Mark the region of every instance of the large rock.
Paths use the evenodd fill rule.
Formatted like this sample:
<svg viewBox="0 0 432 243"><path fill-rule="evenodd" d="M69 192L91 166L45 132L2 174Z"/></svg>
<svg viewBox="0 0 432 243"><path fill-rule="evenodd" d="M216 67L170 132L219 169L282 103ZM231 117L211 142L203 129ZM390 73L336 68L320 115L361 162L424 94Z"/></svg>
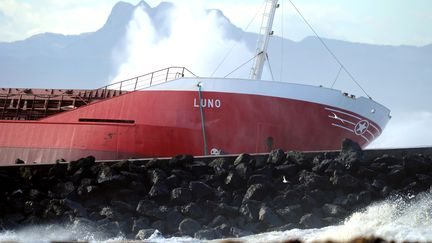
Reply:
<svg viewBox="0 0 432 243"><path fill-rule="evenodd" d="M186 188L176 188L171 191L171 201L176 204L181 205L183 205L189 203L192 199L192 193L190 189Z"/></svg>
<svg viewBox="0 0 432 243"><path fill-rule="evenodd" d="M172 168L179 168L186 164L192 163L194 161L194 157L191 155L179 155L172 157L169 161L169 166Z"/></svg>
<svg viewBox="0 0 432 243"><path fill-rule="evenodd" d="M218 186L215 192L215 201L218 202L227 202L227 203L232 201L232 193L226 190L225 190L220 186Z"/></svg>
<svg viewBox="0 0 432 243"><path fill-rule="evenodd" d="M302 193L296 190L286 190L283 195L283 200L285 201L284 205L293 205L299 203L301 200Z"/></svg>
<svg viewBox="0 0 432 243"><path fill-rule="evenodd" d="M97 181L99 185L105 188L114 188L112 189L122 188L128 185L130 181L128 178L122 175L114 175L110 176L98 177L98 181Z"/></svg>
<svg viewBox="0 0 432 243"><path fill-rule="evenodd" d="M130 204L130 203L117 200L114 200L110 203L113 208L116 211L120 213L129 213L135 211L135 207Z"/></svg>
<svg viewBox="0 0 432 243"><path fill-rule="evenodd" d="M97 225L97 229L105 234L106 234L112 237L119 235L119 234L121 231L120 225L119 222L115 221L113 222L109 222L102 224L98 226Z"/></svg>
<svg viewBox="0 0 432 243"><path fill-rule="evenodd" d="M332 204L325 204L322 206L322 210L326 216L338 218L345 216L347 213L347 211L342 207L338 205Z"/></svg>
<svg viewBox="0 0 432 243"><path fill-rule="evenodd" d="M351 193L347 195L342 195L337 197L333 200L333 204L336 204L342 206L346 208L352 207L353 205L357 203L357 197L355 194Z"/></svg>
<svg viewBox="0 0 432 243"><path fill-rule="evenodd" d="M278 165L285 161L286 156L285 153L282 149L274 149L276 150L272 150L269 154L269 156L267 160L267 163L270 163Z"/></svg>
<svg viewBox="0 0 432 243"><path fill-rule="evenodd" d="M167 175L163 170L156 168L157 169L150 170L148 174L148 176L152 184L156 184L156 183L164 181L167 177Z"/></svg>
<svg viewBox="0 0 432 243"><path fill-rule="evenodd" d="M218 215L222 215L226 216L230 218L237 216L238 216L239 208L235 206L231 206L225 203L223 203L215 204L209 201L208 200L207 204L213 213Z"/></svg>
<svg viewBox="0 0 432 243"><path fill-rule="evenodd" d="M244 196L243 201L251 200L262 201L268 194L268 190L266 186L262 184L252 184L247 190Z"/></svg>
<svg viewBox="0 0 432 243"><path fill-rule="evenodd" d="M344 165L347 170L352 172L356 171L359 167L362 161L363 157L363 152L360 146L355 142L349 139L345 139L342 143L342 148L340 154L337 159L339 161Z"/></svg>
<svg viewBox="0 0 432 243"><path fill-rule="evenodd" d="M295 163L291 163L291 164L280 165L275 167L274 172L275 170L275 175L284 176L288 179L292 178L296 176L300 169L299 165Z"/></svg>
<svg viewBox="0 0 432 243"><path fill-rule="evenodd" d="M250 222L254 222L258 220L258 215L260 208L260 202L249 200L250 201L243 202L239 210L239 214L246 218L247 221Z"/></svg>
<svg viewBox="0 0 432 243"><path fill-rule="evenodd" d="M186 216L192 218L200 218L204 216L204 212L201 206L195 203L195 202L191 202L186 205L182 207L181 208L181 212Z"/></svg>
<svg viewBox="0 0 432 243"><path fill-rule="evenodd" d="M229 222L228 219L221 215L219 215L215 217L208 225L210 227L215 227L219 226L223 224L227 224L228 226Z"/></svg>
<svg viewBox="0 0 432 243"><path fill-rule="evenodd" d="M58 178L56 179L61 179L65 178L67 171L67 167L63 164L56 164L49 169L48 176Z"/></svg>
<svg viewBox="0 0 432 243"><path fill-rule="evenodd" d="M194 162L183 165L184 168L191 172L191 174L195 176L196 177L200 177L205 174L208 174L210 167L205 163L201 161L194 161Z"/></svg>
<svg viewBox="0 0 432 243"><path fill-rule="evenodd" d="M344 139L342 142L341 153L353 153L357 156L356 157L360 159L363 155L363 153L362 149L359 144L349 139Z"/></svg>
<svg viewBox="0 0 432 243"><path fill-rule="evenodd" d="M269 183L270 179L269 177L264 175L258 174L259 175L254 175L250 176L247 182L247 187L249 188L251 185L256 184L265 184Z"/></svg>
<svg viewBox="0 0 432 243"><path fill-rule="evenodd" d="M369 205L372 200L373 195L372 194L370 191L361 191L356 197L356 201L358 204L365 205Z"/></svg>
<svg viewBox="0 0 432 243"><path fill-rule="evenodd" d="M115 218L115 214L112 208L110 207L103 207L100 211L99 213L100 215L105 217L109 219L113 219Z"/></svg>
<svg viewBox="0 0 432 243"><path fill-rule="evenodd" d="M85 198L93 198L98 197L98 192L99 194L100 190L99 186L93 185L87 185L83 184L85 185L80 185L77 189L77 194L82 197Z"/></svg>
<svg viewBox="0 0 432 243"><path fill-rule="evenodd" d="M171 189L178 188L180 184L181 181L179 177L178 176L173 174L174 175L171 175L164 180L165 183L168 188Z"/></svg>
<svg viewBox="0 0 432 243"><path fill-rule="evenodd" d="M191 173L182 169L174 169L171 171L172 175L173 175L177 176L181 181L185 183L191 180L192 180L193 177Z"/></svg>
<svg viewBox="0 0 432 243"><path fill-rule="evenodd" d="M416 174L416 179L421 183L426 186L428 186L432 185L432 176L424 174Z"/></svg>
<svg viewBox="0 0 432 243"><path fill-rule="evenodd" d="M127 160L121 160L123 161L119 161L111 165L111 168L117 171L118 172L124 171L128 171L129 169L129 163L131 163Z"/></svg>
<svg viewBox="0 0 432 243"><path fill-rule="evenodd" d="M396 166L391 166L390 172L387 175L387 180L391 186L399 186L406 177L406 174L403 166L401 165L394 165Z"/></svg>
<svg viewBox="0 0 432 243"><path fill-rule="evenodd" d="M405 169L409 175L413 175L421 173L426 173L432 170L432 161L424 156L417 155L415 156L410 156L404 157L403 161L403 165Z"/></svg>
<svg viewBox="0 0 432 243"><path fill-rule="evenodd" d="M318 202L322 203L326 203L331 202L334 198L334 191L332 190L328 191L318 190L320 189L315 189L307 192L305 192L305 195L308 195Z"/></svg>
<svg viewBox="0 0 432 243"><path fill-rule="evenodd" d="M232 163L230 163L227 159L223 158L218 158L209 163L209 166L214 169L213 170L216 175L222 175L222 176L227 174L230 167L231 167Z"/></svg>
<svg viewBox="0 0 432 243"><path fill-rule="evenodd" d="M157 220L153 222L150 226L150 228L158 230L158 232L161 232L161 234L165 234L166 233L165 230L165 222L162 220Z"/></svg>
<svg viewBox="0 0 432 243"><path fill-rule="evenodd" d="M333 175L334 171L343 172L347 169L345 167L343 164L336 160L332 159L324 159L322 162L315 164L313 168L312 167L312 171L320 175Z"/></svg>
<svg viewBox="0 0 432 243"><path fill-rule="evenodd" d="M360 184L360 181L356 178L350 175L351 174L341 173L334 173L333 177L329 179L332 181L333 185L339 188L351 189L353 190L358 188Z"/></svg>
<svg viewBox="0 0 432 243"><path fill-rule="evenodd" d="M237 189L242 188L245 183L243 179L240 177L236 171L230 171L226 177L224 181L227 188L233 190Z"/></svg>
<svg viewBox="0 0 432 243"><path fill-rule="evenodd" d="M259 220L269 227L274 227L281 226L282 224L282 220L277 216L279 215L275 214L272 209L266 206L264 206L260 208L258 215Z"/></svg>
<svg viewBox="0 0 432 243"><path fill-rule="evenodd" d="M73 183L69 181L67 181L63 183L59 183L54 187L54 191L59 197L64 198L68 196L70 194L75 191L75 187Z"/></svg>
<svg viewBox="0 0 432 243"><path fill-rule="evenodd" d="M89 157L78 159L80 160L74 161L70 161L68 164L67 170L69 174L73 174L74 173L80 168L88 169L94 165L95 165L95 157L93 156L87 156Z"/></svg>
<svg viewBox="0 0 432 243"><path fill-rule="evenodd" d="M150 223L150 220L146 217L140 217L138 218L133 220L132 228L131 229L133 234L137 234L138 232L139 231L148 227Z"/></svg>
<svg viewBox="0 0 432 243"><path fill-rule="evenodd" d="M272 179L274 171L274 166L272 164L268 164L264 166L264 167L256 169L253 172L254 175L262 175Z"/></svg>
<svg viewBox="0 0 432 243"><path fill-rule="evenodd" d="M146 240L151 237L151 236L156 234L161 235L159 231L155 229L142 229L138 231L135 237L136 240Z"/></svg>
<svg viewBox="0 0 432 243"><path fill-rule="evenodd" d="M300 221L299 223L305 228L321 228L323 225L323 223L320 217L314 214L309 213L301 217Z"/></svg>
<svg viewBox="0 0 432 243"><path fill-rule="evenodd" d="M150 198L156 199L160 199L169 198L170 194L170 192L168 188L165 184L164 182L157 182L159 183L155 183L151 188L148 194Z"/></svg>
<svg viewBox="0 0 432 243"><path fill-rule="evenodd" d="M197 231L194 235L194 238L204 240L210 240L222 238L223 236L217 229L209 228L211 229L206 229Z"/></svg>
<svg viewBox="0 0 432 243"><path fill-rule="evenodd" d="M304 170L299 173L299 182L305 186L310 189L327 189L331 188L330 179L326 176L321 176L314 173Z"/></svg>
<svg viewBox="0 0 432 243"><path fill-rule="evenodd" d="M365 178L369 180L371 180L377 176L378 174L377 172L369 168L361 166L358 170L357 173L358 177L361 178Z"/></svg>
<svg viewBox="0 0 432 243"><path fill-rule="evenodd" d="M144 216L146 216L155 218L162 219L165 217L166 212L162 211L161 209L155 201L149 200L141 200L138 204L136 210L139 213Z"/></svg>
<svg viewBox="0 0 432 243"><path fill-rule="evenodd" d="M39 215L43 212L43 208L38 202L32 201L26 201L24 204L23 210L22 212L26 215Z"/></svg>
<svg viewBox="0 0 432 243"><path fill-rule="evenodd" d="M249 162L254 158L251 155L243 153L244 154L241 154L236 158L234 162L234 166L236 166L242 163L245 164L249 164Z"/></svg>
<svg viewBox="0 0 432 243"><path fill-rule="evenodd" d="M253 232L246 230L241 229L237 227L231 227L230 230L230 235L234 237L238 238L251 235L253 234Z"/></svg>
<svg viewBox="0 0 432 243"><path fill-rule="evenodd" d="M309 209L316 208L314 207L318 206L318 203L316 199L307 194L305 195L301 198L301 202L304 208Z"/></svg>
<svg viewBox="0 0 432 243"><path fill-rule="evenodd" d="M165 219L165 227L169 232L174 233L176 232L179 226L180 222L184 219L182 214L180 213L175 209L168 212Z"/></svg>
<svg viewBox="0 0 432 243"><path fill-rule="evenodd" d="M241 163L235 166L235 170L236 170L238 174L242 179L247 181L250 175L252 174L253 170L251 165L247 163Z"/></svg>
<svg viewBox="0 0 432 243"><path fill-rule="evenodd" d="M187 218L183 220L179 223L178 229L182 235L194 236L194 234L200 230L201 230L201 224L195 220L194 220L190 218Z"/></svg>
<svg viewBox="0 0 432 243"><path fill-rule="evenodd" d="M87 212L86 208L85 208L78 202L67 199L63 199L62 202L63 206L67 209L73 211L74 214L80 217L87 217Z"/></svg>
<svg viewBox="0 0 432 243"><path fill-rule="evenodd" d="M210 199L214 197L214 192L213 188L206 184L200 181L193 181L189 183L189 189L191 190L192 194L193 197L199 199L197 198L204 199Z"/></svg>
<svg viewBox="0 0 432 243"><path fill-rule="evenodd" d="M308 160L303 153L296 151L288 151L286 155L286 161L283 163L288 164L293 163L298 164L301 169L310 170L311 170L312 166L313 166L312 161L313 160Z"/></svg>
<svg viewBox="0 0 432 243"><path fill-rule="evenodd" d="M277 210L276 213L281 216L282 219L286 222L295 223L299 220L303 213L302 206L298 204L294 205L288 206L287 207L280 209Z"/></svg>

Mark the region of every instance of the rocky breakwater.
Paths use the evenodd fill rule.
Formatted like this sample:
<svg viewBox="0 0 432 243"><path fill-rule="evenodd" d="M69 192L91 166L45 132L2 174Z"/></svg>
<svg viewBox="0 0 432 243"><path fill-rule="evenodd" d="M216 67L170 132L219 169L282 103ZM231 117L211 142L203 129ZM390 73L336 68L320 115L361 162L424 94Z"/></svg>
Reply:
<svg viewBox="0 0 432 243"><path fill-rule="evenodd" d="M413 195L430 189L432 182L432 157L421 155L391 156L382 153L367 159L359 146L349 140L344 140L341 152L316 153L312 154L275 150L267 155L252 156L247 154L231 157L196 158L186 155L175 156L169 160L162 159L123 161L108 163L95 162L95 157L89 157L67 163L58 163L54 165L24 165L0 169L0 229L16 229L28 225L58 223L74 226L85 225L92 230L115 236L121 234L130 239L145 239L157 230L164 236L190 236L202 239L237 237L268 231L280 231L296 228L321 227L338 223L354 211L392 195Z"/></svg>

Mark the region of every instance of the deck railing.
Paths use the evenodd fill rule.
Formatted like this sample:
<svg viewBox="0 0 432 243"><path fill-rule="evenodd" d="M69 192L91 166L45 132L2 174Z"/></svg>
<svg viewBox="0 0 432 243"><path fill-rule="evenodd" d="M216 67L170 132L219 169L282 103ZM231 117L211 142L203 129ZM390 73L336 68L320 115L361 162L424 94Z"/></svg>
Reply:
<svg viewBox="0 0 432 243"><path fill-rule="evenodd" d="M197 76L186 68L182 67L170 67L122 81L107 85L97 89L89 90L67 90L45 89L28 89L0 88L0 120L37 120L60 112L77 108L81 106L89 104L96 101L114 97L131 91L140 90L158 84L184 77L195 77Z"/></svg>
<svg viewBox="0 0 432 243"><path fill-rule="evenodd" d="M159 70L146 74L125 80L110 84L100 88L97 90L105 90L106 93L109 90L116 90L121 93L124 91L131 91L140 90L146 88L169 81L184 77L198 77L185 67L170 67L163 69Z"/></svg>

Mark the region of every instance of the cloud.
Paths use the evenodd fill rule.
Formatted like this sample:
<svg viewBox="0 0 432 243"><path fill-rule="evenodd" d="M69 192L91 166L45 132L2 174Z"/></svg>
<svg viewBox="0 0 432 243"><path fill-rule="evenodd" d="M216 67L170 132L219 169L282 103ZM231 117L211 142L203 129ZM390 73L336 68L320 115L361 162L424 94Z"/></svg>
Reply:
<svg viewBox="0 0 432 243"><path fill-rule="evenodd" d="M432 146L432 112L426 111L418 111L414 112L408 112L395 114L392 119L384 130L383 134L378 139L368 146L368 148L388 148L409 147Z"/></svg>
<svg viewBox="0 0 432 243"><path fill-rule="evenodd" d="M0 41L13 41L23 39L35 34L47 32L66 34L78 34L97 30L104 24L113 5L117 1L89 1L81 2L69 0L62 1L56 0L43 0L32 2L24 2L12 0L0 0L0 10L4 15L0 23Z"/></svg>
<svg viewBox="0 0 432 243"><path fill-rule="evenodd" d="M114 52L115 60L119 67L114 79L117 81L140 75L171 66L183 66L188 68L196 74L200 76L210 76L232 46L236 44L235 52L230 56L214 76L223 76L253 56L244 43L224 38L224 31L225 19L220 17L216 11L206 11L203 5L198 1L176 4L174 8L168 15L169 33L160 34L156 29L146 11L140 7L135 10L133 17L128 26L127 36L123 45ZM233 75L244 75L245 69ZM125 54L123 56L119 56L120 52Z"/></svg>

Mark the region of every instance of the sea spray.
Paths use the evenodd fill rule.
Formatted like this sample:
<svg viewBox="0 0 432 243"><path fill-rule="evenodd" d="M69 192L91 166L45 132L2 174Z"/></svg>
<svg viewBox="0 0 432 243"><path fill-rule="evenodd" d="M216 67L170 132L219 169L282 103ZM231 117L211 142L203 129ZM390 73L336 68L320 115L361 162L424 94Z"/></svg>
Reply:
<svg viewBox="0 0 432 243"><path fill-rule="evenodd" d="M230 32L235 30L229 28L230 24L228 20L216 10L207 10L200 0L180 1L174 5L166 4L165 21L156 26L150 14L153 10L149 9L145 6L139 6L135 8L134 13L127 27L127 31L124 42L118 45L113 52L113 62L118 68L112 79L115 82L171 66L184 66L191 69L197 75L211 76L213 72L215 77L224 76L252 57L254 53L248 47L245 41L234 39L241 37L234 34L234 38L228 38ZM247 77L250 70L249 66L243 66L229 77ZM234 46L236 47L230 55L226 54L228 49ZM220 64L223 59L224 63ZM163 25L162 29L159 25Z"/></svg>
<svg viewBox="0 0 432 243"><path fill-rule="evenodd" d="M125 240L122 234L111 238L110 234L100 231L88 224L70 224L66 225L58 224L47 224L45 225L35 225L23 227L23 228L11 231L5 231L0 233L0 242L10 242L8 241L27 243L42 243L56 241L79 241L100 242L104 242L116 240L116 241Z"/></svg>
<svg viewBox="0 0 432 243"><path fill-rule="evenodd" d="M393 196L384 201L374 203L365 208L354 213L350 216L341 224L317 229L306 229L308 230L295 229L283 232L272 232L249 236L241 238L247 242L265 242L282 241L292 239L299 239L306 242L323 242L328 240L337 241L348 241L358 237L379 237L389 241L393 241L400 242L404 241L413 242L432 242L432 191L414 196L410 195L402 196Z"/></svg>
<svg viewBox="0 0 432 243"><path fill-rule="evenodd" d="M364 210L355 213L348 217L342 225L329 227L315 235L304 238L309 241L315 241L332 240L345 241L359 236L366 237L371 236L380 237L387 240L402 241L426 241L430 242L432 239L432 192L420 194L415 197L408 195L406 197L398 196L391 197L383 202L372 204Z"/></svg>

